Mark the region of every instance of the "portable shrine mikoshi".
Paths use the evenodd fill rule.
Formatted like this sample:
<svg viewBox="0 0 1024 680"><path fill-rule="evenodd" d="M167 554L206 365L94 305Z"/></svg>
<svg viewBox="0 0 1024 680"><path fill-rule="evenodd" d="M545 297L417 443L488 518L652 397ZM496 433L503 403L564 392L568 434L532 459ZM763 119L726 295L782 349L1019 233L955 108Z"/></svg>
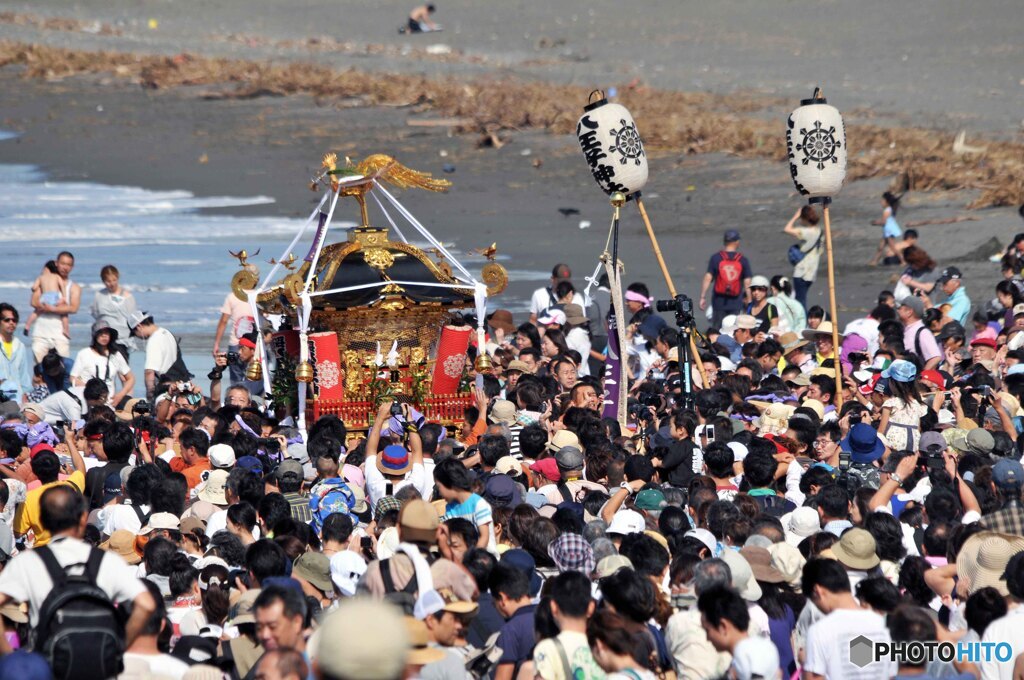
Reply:
<svg viewBox="0 0 1024 680"><path fill-rule="evenodd" d="M268 350L260 337L256 359L265 364L268 351L272 351L278 366L273 385L267 371L263 375L264 387L278 408L293 396L300 429L305 430L306 422L327 414L339 415L351 430L368 429L381 399L401 396L432 421L453 426L461 421L465 407L474 403L467 374L467 352L474 329L480 354L474 369L487 372L491 365L483 350L486 297L502 292L509 282L506 270L489 255L479 280L397 200L384 185L444 192L451 183L405 167L387 155L371 155L360 163L339 165L335 154L327 154L311 189L324 189L322 200L262 282L246 268L237 272L232 280L233 293L250 304L259 327L261 318L277 314L284 319ZM348 229L343 240L327 242L339 197L353 197L359 206L360 225ZM432 247L426 250L410 243L388 208ZM476 311L477 328L453 324L453 313L465 309ZM371 197L387 221L385 227L371 226L366 200ZM317 226L309 246L299 245L312 224Z"/></svg>

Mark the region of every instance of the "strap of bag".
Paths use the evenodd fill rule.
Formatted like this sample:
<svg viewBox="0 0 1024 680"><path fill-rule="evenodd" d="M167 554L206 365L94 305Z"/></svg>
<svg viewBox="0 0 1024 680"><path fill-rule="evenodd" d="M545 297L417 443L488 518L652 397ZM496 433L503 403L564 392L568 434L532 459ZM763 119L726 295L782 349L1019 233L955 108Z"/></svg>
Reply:
<svg viewBox="0 0 1024 680"><path fill-rule="evenodd" d="M925 329L923 324L916 332L914 341L915 347L915 351L918 357L924 361L924 358L922 354L920 343L920 337Z"/></svg>
<svg viewBox="0 0 1024 680"><path fill-rule="evenodd" d="M67 575L63 567L60 565L49 546L43 546L36 549L35 551L42 561L51 578L54 588L62 587L67 582Z"/></svg>
<svg viewBox="0 0 1024 680"><path fill-rule="evenodd" d="M142 511L141 506L132 504L128 506L131 507L142 525L145 526L149 518L149 514Z"/></svg>
<svg viewBox="0 0 1024 680"><path fill-rule="evenodd" d="M105 554L102 550L92 547L90 551L90 555L86 563L85 575L91 584L95 585L98 581L98 576L101 564Z"/></svg>
<svg viewBox="0 0 1024 680"><path fill-rule="evenodd" d="M574 499L570 490L565 482L560 482L556 487L562 497L564 502L573 503Z"/></svg>
<svg viewBox="0 0 1024 680"><path fill-rule="evenodd" d="M823 231L819 231L819 235L813 246L805 250L801 247L801 251L807 254L816 249L820 245L823 235Z"/></svg>
<svg viewBox="0 0 1024 680"><path fill-rule="evenodd" d="M556 635L553 640L557 650L562 668L564 677L569 679L574 677L571 666L568 659L566 651L563 644Z"/></svg>
<svg viewBox="0 0 1024 680"><path fill-rule="evenodd" d="M76 402L78 406L84 410L84 406L82 401L77 395L72 392L70 388L64 388L62 391L69 396Z"/></svg>
<svg viewBox="0 0 1024 680"><path fill-rule="evenodd" d="M390 558L380 560L379 565L379 570L384 588L385 594L395 592L396 590L390 571L389 562L390 564Z"/></svg>

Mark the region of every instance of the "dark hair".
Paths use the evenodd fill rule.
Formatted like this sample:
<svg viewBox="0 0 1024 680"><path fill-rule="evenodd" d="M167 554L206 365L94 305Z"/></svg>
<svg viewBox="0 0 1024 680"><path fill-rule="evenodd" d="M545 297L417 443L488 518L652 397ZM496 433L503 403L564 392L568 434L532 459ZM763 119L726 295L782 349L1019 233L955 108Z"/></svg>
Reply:
<svg viewBox="0 0 1024 680"><path fill-rule="evenodd" d="M153 612L148 616L139 633L140 636L155 637L161 633L166 616L166 606L158 585L147 579L141 579L142 584L148 591L152 597L156 606Z"/></svg>
<svg viewBox="0 0 1024 680"><path fill-rule="evenodd" d="M746 603L740 595L731 587L721 586L715 586L699 595L697 605L699 610L705 619L714 627L720 626L723 620L729 621L740 631L745 631L749 628L750 616Z"/></svg>
<svg viewBox="0 0 1024 680"><path fill-rule="evenodd" d="M169 575L169 586L171 597L177 598L191 590L193 585L197 580L199 571L193 567L187 555L181 552L176 552L171 559L171 569Z"/></svg>
<svg viewBox="0 0 1024 680"><path fill-rule="evenodd" d="M264 494L265 486L259 477L254 473L244 468L235 467L229 473L225 485L226 490L230 490L239 500L247 502L254 507L258 506Z"/></svg>
<svg viewBox="0 0 1024 680"><path fill-rule="evenodd" d="M704 452L704 461L711 476L721 479L733 476L734 452L724 443L716 441L706 445Z"/></svg>
<svg viewBox="0 0 1024 680"><path fill-rule="evenodd" d="M519 440L520 450L524 457L535 459L543 452L547 443L548 436L543 427L537 424L531 424L524 427L519 433L518 442Z"/></svg>
<svg viewBox="0 0 1024 680"><path fill-rule="evenodd" d="M612 653L622 656L630 656L638 663L649 669L652 661L648 658L649 643L644 640L645 629L640 628L633 622L615 612L605 609L600 609L587 621L587 638L591 647L595 647L599 639Z"/></svg>
<svg viewBox="0 0 1024 680"><path fill-rule="evenodd" d="M495 434L488 434L481 437L478 448L483 463L490 467L494 467L499 459L510 454L510 447L508 442L503 436ZM438 464L435 468L435 480L438 470L443 464ZM464 468L461 463L457 463Z"/></svg>
<svg viewBox="0 0 1024 680"><path fill-rule="evenodd" d="M901 605L886 617L886 622L893 642L933 642L937 640L937 631L935 623L925 610L919 606ZM923 656L918 664L911 661L911 654L901 659L900 666L924 667L925 663Z"/></svg>
<svg viewBox="0 0 1024 680"><path fill-rule="evenodd" d="M476 547L470 547L463 556L462 565L473 577L477 585L478 590L484 592L487 590L491 574L495 567L496 563L495 557L485 549L481 549Z"/></svg>
<svg viewBox="0 0 1024 680"><path fill-rule="evenodd" d="M750 450L743 463L744 477L753 488L768 487L774 480L774 476L778 466L778 462L773 455L760 451Z"/></svg>
<svg viewBox="0 0 1024 680"><path fill-rule="evenodd" d="M901 197L887 191L883 193L882 198L892 210L892 215L895 216L898 210Z"/></svg>
<svg viewBox="0 0 1024 680"><path fill-rule="evenodd" d="M576 571L569 571L560 574L549 581L549 588L548 592L551 599L567 616L574 618L582 618L586 616L590 605L593 600L591 593L591 581L583 574Z"/></svg>
<svg viewBox="0 0 1024 680"><path fill-rule="evenodd" d="M19 313L15 307L8 303L4 302L0 304L0 316L4 312L10 312L14 318L17 323L20 319Z"/></svg>
<svg viewBox="0 0 1024 680"><path fill-rule="evenodd" d="M174 567L175 556L179 554L176 543L162 536L157 536L148 541L145 545L143 559L147 574L170 577Z"/></svg>
<svg viewBox="0 0 1024 680"><path fill-rule="evenodd" d="M265 495L260 501L257 509L258 514L267 530L272 531L283 520L291 517L291 510L290 505L281 493L270 493Z"/></svg>
<svg viewBox="0 0 1024 680"><path fill-rule="evenodd" d="M131 429L126 423L118 422L109 426L103 434L103 452L111 462L127 462L135 447L135 438Z"/></svg>
<svg viewBox="0 0 1024 680"><path fill-rule="evenodd" d="M880 576L864 579L857 584L856 595L858 600L868 605L873 609L880 612L890 612L899 604L901 597L899 589L885 577Z"/></svg>
<svg viewBox="0 0 1024 680"><path fill-rule="evenodd" d="M214 554L220 557L232 567L242 567L245 563L246 549L240 538L227 531L217 531L210 539L210 544L208 548L208 554Z"/></svg>
<svg viewBox="0 0 1024 680"><path fill-rule="evenodd" d="M62 484L46 489L40 497L40 521L44 529L52 535L78 527L83 514L88 511L88 505L83 495L75 489L67 485Z"/></svg>
<svg viewBox="0 0 1024 680"><path fill-rule="evenodd" d="M642 455L631 455L625 462L624 473L627 481L643 480L645 482L650 482L653 478L655 470L649 458Z"/></svg>
<svg viewBox="0 0 1024 680"><path fill-rule="evenodd" d="M331 414L327 414L319 417L308 430L308 441L311 446L313 441L321 437L327 436L337 441L339 449L345 443L347 436L347 429L344 423L338 416ZM310 452L310 459L314 458Z"/></svg>
<svg viewBox="0 0 1024 680"><path fill-rule="evenodd" d="M966 601L964 615L969 628L977 633L979 638L983 636L989 624L1005 615L1009 609L1004 597L994 587L985 587L974 592Z"/></svg>
<svg viewBox="0 0 1024 680"><path fill-rule="evenodd" d="M291 618L300 617L305 621L307 613L307 603L302 591L295 588L273 585L262 589L253 604L253 611L268 608L279 602L283 605L283 612L286 617Z"/></svg>
<svg viewBox="0 0 1024 680"><path fill-rule="evenodd" d="M255 578L257 583L262 583L265 579L276 576L285 576L287 568L287 558L283 548L273 541L266 539L261 539L248 546L245 553L245 565ZM256 583L251 585L255 587Z"/></svg>
<svg viewBox="0 0 1024 680"><path fill-rule="evenodd" d="M83 392L83 396L86 402L105 401L109 394L109 389L107 385L103 380L96 378L92 378L86 382Z"/></svg>
<svg viewBox="0 0 1024 680"><path fill-rule="evenodd" d="M480 537L480 531L473 522L463 517L454 517L445 521L449 534L460 536L467 547L471 547L476 545Z"/></svg>
<svg viewBox="0 0 1024 680"><path fill-rule="evenodd" d="M827 518L846 519L849 514L849 505L850 501L846 488L837 484L831 483L822 487L817 496L817 502L818 506L824 513Z"/></svg>
<svg viewBox="0 0 1024 680"><path fill-rule="evenodd" d="M652 577L660 577L669 565L670 557L668 550L652 537L643 533L628 534L622 540L619 553L629 558L639 576Z"/></svg>
<svg viewBox="0 0 1024 680"><path fill-rule="evenodd" d="M530 578L526 572L507 564L500 562L495 566L490 575L489 584L490 590L493 596L497 597L502 594L514 601L529 597L530 593Z"/></svg>
<svg viewBox="0 0 1024 680"><path fill-rule="evenodd" d="M874 537L876 544L876 553L882 559L898 563L906 556L907 551L902 542L903 538L903 533L900 521L888 513L878 512L871 512L864 518L863 527Z"/></svg>
<svg viewBox="0 0 1024 680"><path fill-rule="evenodd" d="M808 560L803 569L802 576L802 591L807 597L811 597L815 586L820 586L826 590L835 593L851 592L850 580L845 568L836 560L816 557Z"/></svg>
<svg viewBox="0 0 1024 680"><path fill-rule="evenodd" d="M354 529L354 524L352 519L349 515L342 513L333 513L324 519L321 533L323 542L332 541L340 543L346 543L349 539Z"/></svg>
<svg viewBox="0 0 1024 680"><path fill-rule="evenodd" d="M60 461L57 455L51 451L41 451L31 458L30 465L32 471L36 476L44 485L57 481L60 473Z"/></svg>
<svg viewBox="0 0 1024 680"><path fill-rule="evenodd" d="M552 520L544 517L538 517L530 524L530 530L524 538L522 546L534 559L537 567L553 567L554 563L548 552L548 547L559 535L558 529Z"/></svg>
<svg viewBox="0 0 1024 680"><path fill-rule="evenodd" d="M452 490L463 491L471 491L473 487L473 479L468 469L464 466L462 462L453 458L448 458L434 467L434 481Z"/></svg>
<svg viewBox="0 0 1024 680"><path fill-rule="evenodd" d="M667 537L674 533L686 532L691 529L691 524L684 510L674 506L667 506L661 512L658 518L658 527L660 532Z"/></svg>
<svg viewBox="0 0 1024 680"><path fill-rule="evenodd" d="M611 575L599 580L599 585L604 601L612 605L619 614L635 623L644 624L654 616L656 610L655 603L656 593L653 585L648 579L641 576L633 569L622 568Z"/></svg>
<svg viewBox="0 0 1024 680"><path fill-rule="evenodd" d="M201 456L206 458L210 444L210 438L206 432L195 428L188 428L179 434L179 444L182 449L193 448Z"/></svg>
<svg viewBox="0 0 1024 680"><path fill-rule="evenodd" d="M142 464L131 470L125 484L125 491L134 506L151 505L151 498L152 490L163 482L163 475L155 464Z"/></svg>
<svg viewBox="0 0 1024 680"><path fill-rule="evenodd" d="M537 327L530 323L524 323L517 328L517 334L527 337L530 343L530 347L538 351L540 350L541 342L540 335ZM520 349L520 354L523 352Z"/></svg>
<svg viewBox="0 0 1024 680"><path fill-rule="evenodd" d="M257 515L255 509L252 505L243 501L227 507L227 519L236 525L243 527L251 532L257 524Z"/></svg>

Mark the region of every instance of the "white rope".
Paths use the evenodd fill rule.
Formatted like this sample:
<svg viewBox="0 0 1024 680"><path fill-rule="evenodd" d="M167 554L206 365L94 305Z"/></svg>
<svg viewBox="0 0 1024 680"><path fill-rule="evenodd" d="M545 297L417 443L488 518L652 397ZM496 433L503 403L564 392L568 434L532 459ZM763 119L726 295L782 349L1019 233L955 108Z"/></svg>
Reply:
<svg viewBox="0 0 1024 680"><path fill-rule="evenodd" d="M409 242L383 205L379 198L371 191L369 193L374 199L384 214L394 232L398 235L402 242L408 244Z"/></svg>
<svg viewBox="0 0 1024 680"><path fill-rule="evenodd" d="M404 208L393 195L389 193L385 187L378 182L374 181L375 185L410 224L440 252L467 278L469 282L475 285L477 282L475 278L459 261L455 259L447 249L438 241L433 236L415 217Z"/></svg>
<svg viewBox="0 0 1024 680"><path fill-rule="evenodd" d="M590 296L590 292L593 286L598 285L599 278L598 276L604 265L601 257L608 254L609 247L613 235L614 223L614 219L609 230L603 253L598 262L592 275L584 279L588 284L584 291L584 307L589 308L592 302L592 298Z"/></svg>
<svg viewBox="0 0 1024 680"><path fill-rule="evenodd" d="M315 274L317 263L330 226L333 214L340 194L340 190L334 194L322 231L321 229L318 233L318 239L314 244L314 256L309 269L303 290L308 290L311 282Z"/></svg>
<svg viewBox="0 0 1024 680"><path fill-rule="evenodd" d="M464 284L449 284L421 281L393 281L389 280L356 285L323 291L312 291L308 294L310 298L325 295L386 286L392 284L404 286L413 286L428 287L450 289L465 289L475 287Z"/></svg>
<svg viewBox="0 0 1024 680"><path fill-rule="evenodd" d="M318 205L313 211L310 216L300 229L293 240L285 250L258 288L259 293L265 292L268 283L281 267L283 263L296 246L308 227L316 217L330 194L330 192L325 192Z"/></svg>

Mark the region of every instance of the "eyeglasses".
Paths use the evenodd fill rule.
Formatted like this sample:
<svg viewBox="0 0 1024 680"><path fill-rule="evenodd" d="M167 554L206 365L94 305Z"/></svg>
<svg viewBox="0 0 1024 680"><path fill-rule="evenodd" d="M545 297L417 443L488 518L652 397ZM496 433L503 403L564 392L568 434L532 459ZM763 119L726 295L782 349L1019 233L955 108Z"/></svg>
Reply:
<svg viewBox="0 0 1024 680"><path fill-rule="evenodd" d="M13 317L2 317L4 318L0 318L0 321L7 323L17 323L17 319Z"/></svg>

